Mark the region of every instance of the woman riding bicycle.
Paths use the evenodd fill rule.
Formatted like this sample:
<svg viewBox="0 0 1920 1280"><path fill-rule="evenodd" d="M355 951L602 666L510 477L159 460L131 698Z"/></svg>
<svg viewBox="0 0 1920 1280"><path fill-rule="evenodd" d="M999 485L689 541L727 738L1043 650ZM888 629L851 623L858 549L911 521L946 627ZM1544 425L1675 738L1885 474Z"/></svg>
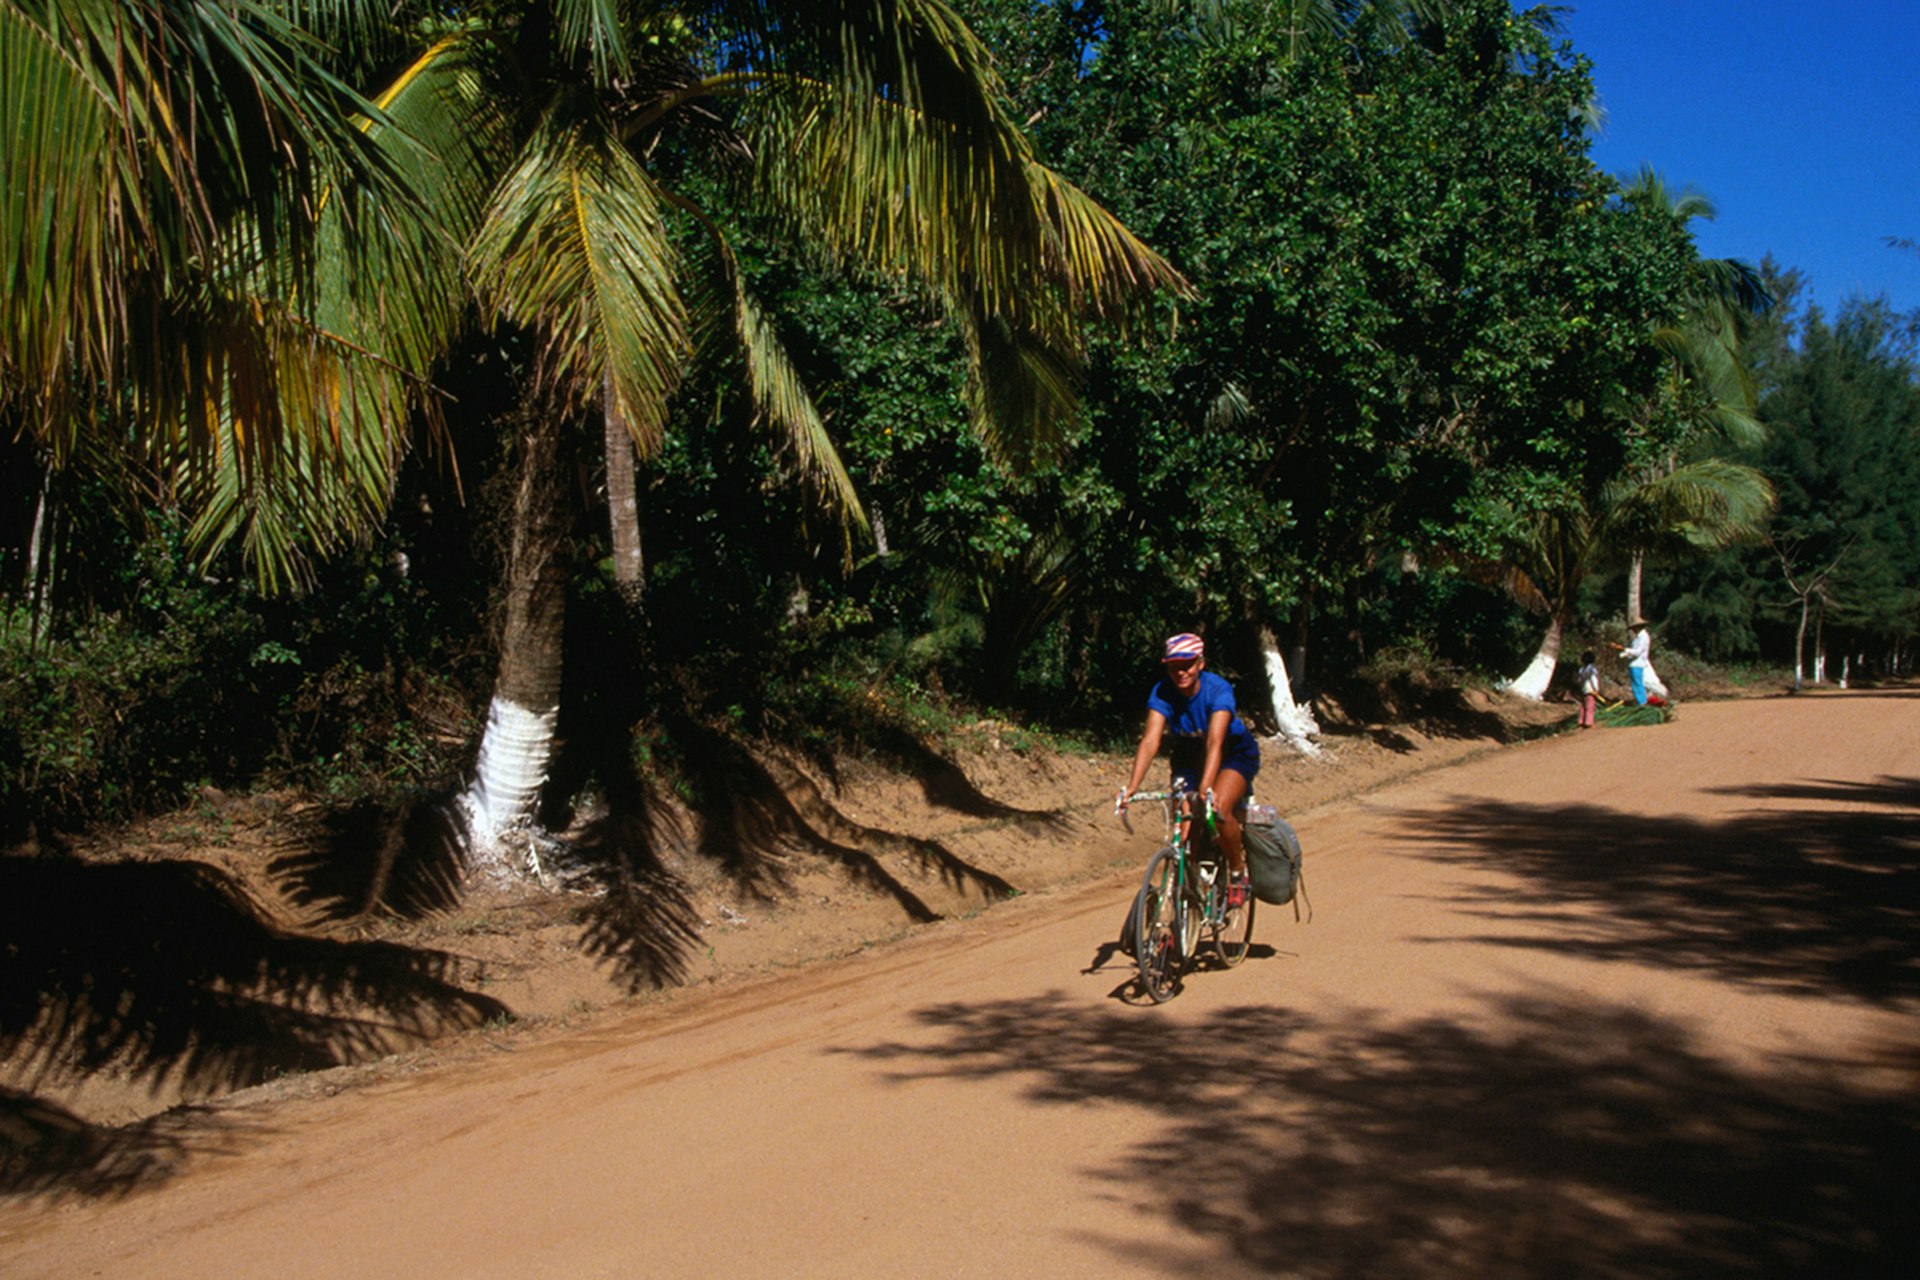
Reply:
<svg viewBox="0 0 1920 1280"><path fill-rule="evenodd" d="M1245 904L1251 892L1238 808L1246 799L1260 764L1259 744L1237 715L1233 689L1227 680L1205 670L1203 641L1195 634L1181 633L1166 640L1162 661L1165 675L1149 693L1147 718L1128 783L1117 797L1117 807L1124 809L1147 775L1164 736L1170 733L1174 789L1188 788L1202 795L1212 793L1219 847L1225 852L1230 872L1227 905L1230 910Z"/></svg>

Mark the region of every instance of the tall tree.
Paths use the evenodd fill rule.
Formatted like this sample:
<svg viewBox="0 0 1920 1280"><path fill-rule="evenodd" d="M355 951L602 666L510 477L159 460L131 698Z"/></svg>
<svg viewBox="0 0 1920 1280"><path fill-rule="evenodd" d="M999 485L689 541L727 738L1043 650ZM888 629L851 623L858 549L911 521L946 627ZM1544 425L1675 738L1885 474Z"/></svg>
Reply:
<svg viewBox="0 0 1920 1280"><path fill-rule="evenodd" d="M568 497L553 464L560 435L578 431L597 401L605 420L623 423L643 458L659 448L682 372L714 341L736 350L757 415L827 502L857 521L860 507L816 406L736 262L734 230L743 220L864 272L916 282L960 329L972 372L967 403L994 456L1013 463L1049 454L1074 403L1080 315L1120 315L1151 290L1179 285L1177 274L1089 198L1042 164L1003 107L985 48L940 0L896 0L878 5L773 1L698 10L667 6L620 12L580 0L527 0L428 46L381 101L434 154L474 154L487 190L475 225L450 227L487 314L536 335L538 360L520 425L522 481L508 599L500 675L468 807L476 852L489 857L506 831L529 820L546 768L558 706L559 609L552 607L555 526L538 518ZM471 95L475 79L495 93Z"/></svg>
<svg viewBox="0 0 1920 1280"><path fill-rule="evenodd" d="M1588 68L1555 44L1543 11L1520 15L1496 0L1430 6L1119 3L1006 7L993 29L1014 44L1014 96L1063 165L1098 178L1095 193L1172 255L1200 291L1174 342L1144 358L1115 359L1113 409L1100 417L1101 446L1143 475L1109 481L1127 521L1150 532L1124 546L1120 567L1163 569L1169 598L1193 598L1199 624L1283 641L1297 660L1315 619L1350 615L1367 574L1405 549L1492 553L1502 510L1555 511L1570 487L1589 491L1618 475L1629 451L1618 407L1648 387L1660 357L1648 340L1650 316L1671 314L1691 253L1669 215L1622 198L1587 155Z"/></svg>
<svg viewBox="0 0 1920 1280"><path fill-rule="evenodd" d="M1705 451L1734 452L1753 449L1766 435L1757 418L1757 391L1745 345L1751 325L1773 305L1757 269L1735 259L1696 259L1690 270L1677 317L1655 329L1655 341L1668 356L1666 375L1651 390L1635 416L1671 442L1665 456L1656 456L1649 465L1670 468ZM1676 545L1666 531L1652 526L1638 535L1623 530L1631 552L1627 576L1626 618L1645 617L1642 588L1647 556L1666 550L1698 555L1701 548L1682 537ZM1679 224L1715 217L1712 205L1698 192L1675 192L1650 168L1627 187L1627 198L1667 207Z"/></svg>
<svg viewBox="0 0 1920 1280"><path fill-rule="evenodd" d="M1882 300L1855 299L1844 305L1832 321L1810 308L1795 346L1775 356L1772 387L1761 408L1772 437L1757 459L1781 492L1777 542L1792 549L1795 573L1812 574L1823 567L1824 635L1844 653L1872 651L1878 656L1911 642L1920 629L1920 442L1920 369L1903 325ZM1774 586L1787 614L1796 613L1805 591L1783 592ZM1779 584L1778 570L1754 576Z"/></svg>
<svg viewBox="0 0 1920 1280"><path fill-rule="evenodd" d="M551 752L562 610L554 605L561 509L575 498L559 467L595 406L647 455L658 449L684 372L715 344L733 349L758 418L826 505L857 525L861 508L816 408L734 260L739 226L807 246L821 261L917 286L963 334L971 417L995 457L1011 465L1048 455L1075 403L1081 317L1121 314L1179 276L1097 204L1041 162L1004 108L985 48L940 0L615 7L593 0L515 0L478 10L312 8L309 32L269 5L159 6L144 0L50 0L0 9L0 59L12 130L5 153L5 308L0 384L9 408L55 444L86 417L70 410L70 386L108 388L194 484L209 539L247 537L267 573L292 569L295 540L379 513L406 420L442 354L475 317L531 335L534 358L516 419L520 465L499 682L469 806L477 850L529 816ZM381 86L368 102L346 80Z"/></svg>

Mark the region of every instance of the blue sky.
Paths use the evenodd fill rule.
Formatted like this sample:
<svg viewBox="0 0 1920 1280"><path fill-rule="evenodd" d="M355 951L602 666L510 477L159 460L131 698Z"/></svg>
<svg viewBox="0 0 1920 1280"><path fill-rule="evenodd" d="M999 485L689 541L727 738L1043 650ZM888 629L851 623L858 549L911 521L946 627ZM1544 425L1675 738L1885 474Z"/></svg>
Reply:
<svg viewBox="0 0 1920 1280"><path fill-rule="evenodd" d="M1562 35L1590 59L1605 116L1593 149L1594 161L1609 173L1632 174L1649 164L1673 187L1703 193L1717 209L1716 220L1693 225L1703 255L1758 260L1767 253L1808 275L1812 299L1830 314L1848 294L1884 295L1901 311L1920 311L1920 251L1888 248L1886 236L1920 240L1920 0L1866 0L1830 5L1801 0L1562 0Z"/></svg>

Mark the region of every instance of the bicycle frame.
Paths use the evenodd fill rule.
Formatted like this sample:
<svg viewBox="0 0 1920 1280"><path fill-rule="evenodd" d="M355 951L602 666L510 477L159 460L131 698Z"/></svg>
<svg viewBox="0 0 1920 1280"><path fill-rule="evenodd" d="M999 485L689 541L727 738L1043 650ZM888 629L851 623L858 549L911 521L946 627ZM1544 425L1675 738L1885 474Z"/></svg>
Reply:
<svg viewBox="0 0 1920 1280"><path fill-rule="evenodd" d="M1129 936L1139 973L1139 989L1156 1004L1176 994L1187 969L1196 961L1203 930L1225 968L1236 967L1249 953L1256 906L1249 896L1241 906L1228 909L1229 883L1225 875L1223 851L1209 841L1204 844L1192 829L1194 790L1178 786L1168 791L1140 792L1116 801L1116 811L1130 833L1126 804L1135 799L1161 803L1165 817L1165 844L1150 857L1130 918ZM1207 794L1204 815L1212 827L1212 797Z"/></svg>
<svg viewBox="0 0 1920 1280"><path fill-rule="evenodd" d="M1141 801L1156 802L1162 806L1165 817L1165 837L1168 847L1174 850L1184 873L1188 869L1190 857L1195 857L1191 823L1195 815L1185 811L1188 801L1205 798L1207 805L1206 817L1211 825L1211 798L1191 789L1176 788L1171 790L1137 792L1130 799L1129 803ZM1127 811L1123 810L1120 815L1124 826L1131 834L1132 828L1127 819Z"/></svg>

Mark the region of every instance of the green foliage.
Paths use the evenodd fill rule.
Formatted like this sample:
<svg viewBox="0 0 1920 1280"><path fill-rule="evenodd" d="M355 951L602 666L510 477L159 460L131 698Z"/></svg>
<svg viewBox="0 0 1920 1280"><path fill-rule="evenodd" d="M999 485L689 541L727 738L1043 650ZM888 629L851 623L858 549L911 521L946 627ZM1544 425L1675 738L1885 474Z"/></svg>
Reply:
<svg viewBox="0 0 1920 1280"><path fill-rule="evenodd" d="M1233 3L1186 7L1129 0L1099 8L982 4L982 24L1004 42L1015 109L1033 118L1044 150L1172 258L1199 288L1173 336L1145 351L1101 347L1093 376L1086 454L1121 459L1132 475L1102 475L1111 510L1092 579L1186 608L1186 624L1231 631L1308 613L1341 612L1334 630L1352 631L1359 585L1404 545L1470 555L1497 553L1514 516L1553 511L1611 479L1654 441L1622 424L1665 367L1649 318L1676 311L1694 254L1681 220L1661 202L1629 199L1589 161L1582 120L1593 89L1584 63L1555 48L1543 27L1493 0L1448 5L1412 39L1402 17L1374 7L1301 38L1288 7ZM1123 608L1119 593L1087 609Z"/></svg>
<svg viewBox="0 0 1920 1280"><path fill-rule="evenodd" d="M1808 318L1797 356L1763 406L1775 439L1762 458L1783 492L1778 541L1795 547L1801 567L1837 561L1826 606L1829 624L1860 636L1881 639L1913 636L1920 611L1920 380L1911 345L1883 304L1860 302L1846 306L1831 325L1816 313Z"/></svg>
<svg viewBox="0 0 1920 1280"><path fill-rule="evenodd" d="M181 572L181 558L161 551L145 553L134 566L144 579L135 610L94 620L37 647L30 642L22 611L15 610L0 644L0 719L8 728L0 744L0 799L15 837L29 820L65 824L87 817L119 817L151 804L177 799L190 784L225 780L266 753L272 741L272 722L248 711L263 632L257 615L227 607L217 595Z"/></svg>
<svg viewBox="0 0 1920 1280"><path fill-rule="evenodd" d="M438 780L450 769L449 752L465 746L472 689L460 687L435 659L459 672L431 604L374 552L331 562L310 594L292 599L263 598L247 581L201 575L178 523L155 517L153 536L133 547L122 567L124 607L67 624L35 644L20 605L9 605L0 637L0 805L7 818L0 839L16 839L30 823L56 828L127 817L180 802L196 785L242 788L276 777L340 796Z"/></svg>
<svg viewBox="0 0 1920 1280"><path fill-rule="evenodd" d="M665 12L602 13L547 42L452 41L410 65L418 39L454 34L443 15L408 33L327 19L341 67L362 84L413 68L368 137L445 212L431 235L372 182L347 222L303 229L327 247L367 240L340 279L321 269L320 317L421 377L471 313L456 249L487 250L484 301L526 328L438 367L459 400L440 414L476 508L494 511L504 483L486 423L529 385L564 384L568 431L607 384L652 452L644 477L647 627L638 635L607 570L598 512L569 528L568 735L606 734L671 773L688 723L824 747L956 735L980 716L1104 732L1133 724L1160 636L1204 629L1221 668L1253 679L1263 632L1310 644L1315 685L1363 671L1511 672L1533 647L1537 625L1460 567L1543 549L1534 584L1588 627L1617 610L1617 563L1628 548L1650 552L1663 642L1719 658L1779 652L1795 614L1772 551L1745 547L1684 567L1715 512L1678 494L1745 372L1686 229L1695 208L1647 178L1624 187L1590 163L1588 66L1503 0L1416 5L968 1L1004 78L974 80L948 122L1005 140L1022 120L1034 141L985 162L1027 195L1056 194L1069 258L1042 288L1000 269L972 281L957 239L920 222L932 184L905 179L918 151L879 108L729 74L760 47L700 44L705 30ZM209 470L187 491L252 509L270 554L317 542L302 597L263 599L225 558L192 570L140 464L148 423L81 396L54 496L61 631L33 648L16 613L0 643L0 784L10 820L125 814L202 782L289 778L339 794L434 780L470 736L488 652L485 587L507 535L436 490L431 519L413 509L417 475L392 486L399 427L357 441L363 547L325 541L338 492L299 448L244 478ZM1908 320L1869 307L1762 324L1758 365L1773 442L1743 452L1782 492L1780 536L1806 560L1838 563L1821 617L1837 643L1910 644L1920 602L1920 465ZM1092 259L1153 265L1054 177L1077 180L1196 286L1158 325L1069 332L1067 302L1116 300L1085 271ZM17 443L7 458L5 566L15 590L45 454ZM45 390L43 356L100 320L68 315L45 333L10 329L0 368ZM752 5L736 14L755 39L796 36L801 66L832 69L838 45L802 10L789 30ZM832 117L873 164L806 181ZM354 282L390 285L396 333L357 329ZM278 339L229 324L223 335L279 360L303 318L275 311ZM985 66L973 40L951 32L938 51L955 77ZM594 235L555 196L592 179ZM533 2L471 15L506 32L547 7ZM660 95L705 74L698 111ZM245 235L253 223L225 213L205 236ZM1045 229L967 187L1023 232ZM326 387L324 367L271 387ZM225 280L222 307L261 282ZM990 407L1015 430L977 432Z"/></svg>
<svg viewBox="0 0 1920 1280"><path fill-rule="evenodd" d="M1603 707L1596 711L1595 720L1597 725L1612 728L1639 727L1663 724L1676 718L1671 707L1651 706L1639 706L1629 701L1624 703Z"/></svg>
<svg viewBox="0 0 1920 1280"><path fill-rule="evenodd" d="M1920 400L1920 371L1912 348L1911 323L1871 299L1851 301L1831 320L1800 302L1798 277L1771 269L1767 284L1783 301L1756 339L1767 441L1744 454L1772 480L1781 504L1767 545L1734 550L1690 571L1674 573L1669 616L1675 639L1713 658L1793 657L1802 614L1801 595L1808 592L1809 646L1819 639L1831 652L1864 657L1871 666L1883 666L1920 632Z"/></svg>

